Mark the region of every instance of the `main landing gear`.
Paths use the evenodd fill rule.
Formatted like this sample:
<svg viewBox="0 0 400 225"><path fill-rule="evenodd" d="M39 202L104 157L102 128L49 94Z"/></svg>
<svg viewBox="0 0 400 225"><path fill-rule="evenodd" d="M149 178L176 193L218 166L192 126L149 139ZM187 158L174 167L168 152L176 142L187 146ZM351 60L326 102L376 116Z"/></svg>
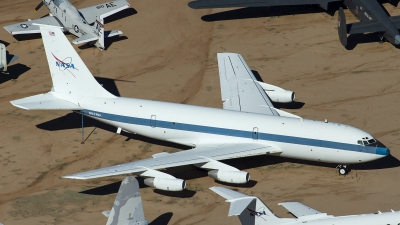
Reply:
<svg viewBox="0 0 400 225"><path fill-rule="evenodd" d="M346 176L349 171L349 167L348 169L347 165L339 165L336 167L338 170L339 174L343 176L344 176L345 174Z"/></svg>

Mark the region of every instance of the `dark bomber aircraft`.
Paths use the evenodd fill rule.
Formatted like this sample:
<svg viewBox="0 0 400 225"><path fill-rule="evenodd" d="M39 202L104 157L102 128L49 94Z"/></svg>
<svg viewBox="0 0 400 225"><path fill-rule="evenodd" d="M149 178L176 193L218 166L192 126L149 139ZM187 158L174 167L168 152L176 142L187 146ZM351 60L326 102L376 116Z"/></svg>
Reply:
<svg viewBox="0 0 400 225"><path fill-rule="evenodd" d="M300 5L304 5L315 4L320 5L323 9L327 10L329 2L338 2L343 1L344 5L362 22L359 22L347 25L345 16L342 8L339 9L338 28L339 38L343 46L347 46L347 34L375 33L375 32L379 33L379 37L383 41L384 38L394 45L400 45L400 35L398 30L400 27L400 16L391 17L377 0L299 0L198 0L189 2L188 6L194 9L217 8L240 7L254 7L277 6Z"/></svg>

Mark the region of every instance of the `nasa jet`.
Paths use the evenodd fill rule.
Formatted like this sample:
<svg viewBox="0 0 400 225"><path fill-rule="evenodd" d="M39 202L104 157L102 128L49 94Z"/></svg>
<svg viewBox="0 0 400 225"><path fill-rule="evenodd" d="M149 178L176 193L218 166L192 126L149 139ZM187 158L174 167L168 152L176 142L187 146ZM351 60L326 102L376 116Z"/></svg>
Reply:
<svg viewBox="0 0 400 225"><path fill-rule="evenodd" d="M147 225L148 221L145 219L144 214L141 196L138 181L133 177L126 177L122 182L113 206L111 212L110 210L101 212L108 218L106 225Z"/></svg>
<svg viewBox="0 0 400 225"><path fill-rule="evenodd" d="M44 0L35 8L35 12L45 4L50 11L50 16L6 26L3 28L13 35L24 34L40 33L39 27L33 24L43 24L63 27L63 31L67 31L79 38L72 41L75 44L88 43L92 43L101 50L105 48L104 42L104 38L112 37L123 33L120 30L104 31L104 18L128 8L131 5L125 0L118 0L89 7L77 10L68 0Z"/></svg>
<svg viewBox="0 0 400 225"><path fill-rule="evenodd" d="M349 168L345 165L372 161L389 155L389 150L373 138L371 134L348 125L336 123L303 119L296 115L274 108L272 102L291 102L296 97L294 93L272 85L257 81L241 55L233 53L217 53L223 105L223 109L123 97L116 97L103 88L95 79L60 29L56 27L40 26L43 41L53 83L53 87L50 92L12 101L13 106L28 110L70 110L116 127L118 133L123 131L188 146L188 150L170 154L166 152L154 154L152 158L65 176L63 178L80 179L90 179L132 173L145 177L144 183L160 190L179 191L185 189L185 181L158 170L165 168L192 165L208 170L208 175L216 180L229 183L246 183L250 177L249 173L224 163L220 160L261 155L277 155L283 157L340 164L340 174L346 174Z"/></svg>
<svg viewBox="0 0 400 225"><path fill-rule="evenodd" d="M342 216L337 217L320 212L299 202L290 202L278 203L287 209L287 210L297 218L278 218L258 197L250 196L222 187L212 187L210 189L225 199L231 204L229 211L228 216L238 216L242 225L305 225L335 225L333 224L348 225L361 224L365 225L388 224L399 224L400 212L396 211L382 213L379 211L377 213Z"/></svg>
<svg viewBox="0 0 400 225"><path fill-rule="evenodd" d="M300 5L318 4L327 11L329 2L338 2L343 1L343 3L361 22L346 25L346 20L344 12L342 8L339 9L338 28L339 38L341 43L345 48L347 45L347 34L373 33L377 32L382 41L387 40L394 45L400 45L400 34L398 30L400 27L400 16L390 17L383 8L383 6L376 0L297 0L218 0L196 0L188 3L189 7L194 9L217 8L242 7L256 7L277 6Z"/></svg>

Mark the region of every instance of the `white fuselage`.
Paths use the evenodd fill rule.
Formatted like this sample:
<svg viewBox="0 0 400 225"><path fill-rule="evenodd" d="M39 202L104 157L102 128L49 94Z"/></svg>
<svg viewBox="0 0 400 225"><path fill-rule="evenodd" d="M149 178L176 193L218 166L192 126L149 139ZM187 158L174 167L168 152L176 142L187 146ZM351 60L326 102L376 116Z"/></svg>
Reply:
<svg viewBox="0 0 400 225"><path fill-rule="evenodd" d="M267 115L196 106L121 97L115 98L81 97L77 100L68 99L85 109L77 112L132 133L137 133L144 136L190 146L209 146L227 143L258 143L272 146L274 150L283 152L279 156L299 159L344 164L351 164L375 160L389 154L389 149L382 147L358 145L357 141L364 137L372 138L371 135L361 130L347 125L310 120Z"/></svg>
<svg viewBox="0 0 400 225"><path fill-rule="evenodd" d="M296 219L292 222L285 222L279 224L295 225L299 224L305 225L303 224L312 225L358 225L356 224L365 225L381 225L379 224L387 225L385 224L395 225L400 223L400 212L384 212L386 213L369 214L353 215L347 216L333 217L327 217L319 219L313 220L304 220Z"/></svg>
<svg viewBox="0 0 400 225"><path fill-rule="evenodd" d="M79 12L69 1L65 0L52 0L50 1L44 2L50 11L50 14L56 17L58 21L62 23L64 28L69 32L75 36L80 37L88 33L92 33L96 34L93 26L89 25L85 19L81 16Z"/></svg>

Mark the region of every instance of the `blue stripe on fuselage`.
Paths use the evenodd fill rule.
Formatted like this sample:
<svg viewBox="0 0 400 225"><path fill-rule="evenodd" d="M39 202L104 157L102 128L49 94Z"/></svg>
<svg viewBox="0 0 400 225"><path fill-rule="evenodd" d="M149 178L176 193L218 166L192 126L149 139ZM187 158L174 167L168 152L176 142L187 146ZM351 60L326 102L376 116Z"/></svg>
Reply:
<svg viewBox="0 0 400 225"><path fill-rule="evenodd" d="M157 124L150 124L152 123L151 119L148 119L133 117L118 115L83 109L85 110L78 111L82 114L107 120L131 124L146 126L155 126L159 128L164 128L178 130L195 132L229 136L253 139L253 132L240 130L199 125L181 123L157 120L153 121ZM375 154L382 155L389 155L390 153L388 149L374 146L365 146L322 140L298 137L264 133L258 133L258 139L263 140L286 143L328 148Z"/></svg>

